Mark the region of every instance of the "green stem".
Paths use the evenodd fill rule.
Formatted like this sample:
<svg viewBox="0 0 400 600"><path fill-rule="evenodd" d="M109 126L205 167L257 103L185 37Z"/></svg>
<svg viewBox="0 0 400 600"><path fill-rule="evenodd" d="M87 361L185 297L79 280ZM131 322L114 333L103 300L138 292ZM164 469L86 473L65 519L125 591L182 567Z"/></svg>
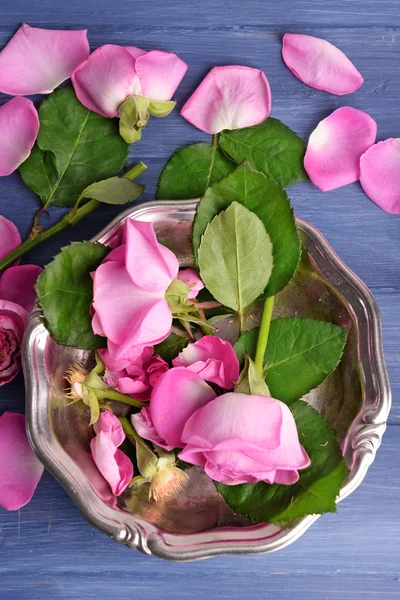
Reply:
<svg viewBox="0 0 400 600"><path fill-rule="evenodd" d="M128 439L132 444L136 446L136 442L140 444L147 450L153 453L148 445L137 433L130 422L126 417L118 417L122 425L124 431Z"/></svg>
<svg viewBox="0 0 400 600"><path fill-rule="evenodd" d="M94 391L98 400L102 400L107 399L117 401L134 407L141 408L149 404L146 402L142 402L133 398L132 397L111 389L107 390L96 389Z"/></svg>
<svg viewBox="0 0 400 600"><path fill-rule="evenodd" d="M269 334L274 301L274 295L266 299L264 304L259 331L256 350L255 360L255 364L258 369L261 376L263 375L264 358L267 346Z"/></svg>
<svg viewBox="0 0 400 600"><path fill-rule="evenodd" d="M101 203L95 200L90 200L76 211L75 207L55 224L34 237L26 240L18 247L0 261L0 272L3 271L36 247L50 239L54 236L70 227L74 227L79 221L99 207ZM140 161L126 173L122 177L131 180L138 176L145 171L147 167Z"/></svg>
<svg viewBox="0 0 400 600"><path fill-rule="evenodd" d="M218 146L218 134L214 134L212 137L212 144L214 148L217 148Z"/></svg>

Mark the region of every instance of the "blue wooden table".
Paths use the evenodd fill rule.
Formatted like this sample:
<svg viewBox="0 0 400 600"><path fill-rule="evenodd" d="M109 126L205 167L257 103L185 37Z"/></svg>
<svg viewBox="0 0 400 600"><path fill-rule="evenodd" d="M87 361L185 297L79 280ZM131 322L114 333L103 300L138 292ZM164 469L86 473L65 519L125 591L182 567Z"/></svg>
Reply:
<svg viewBox="0 0 400 600"><path fill-rule="evenodd" d="M225 557L189 564L174 564L143 556L117 544L90 527L55 480L45 474L30 505L12 514L0 509L0 600L116 599L165 600L218 598L295 600L372 599L400 598L400 419L400 218L384 213L365 197L358 183L324 194L310 184L301 184L289 190L297 214L318 227L349 266L364 280L376 297L382 313L386 357L393 390L393 407L382 446L362 486L340 506L338 515L323 516L298 542L273 555L246 557ZM189 71L176 95L180 105L190 94L211 66L226 64L246 64L263 69L271 83L273 101L272 113L306 139L318 121L339 106L350 105L366 111L378 122L378 139L400 136L400 0L340 0L320 2L313 0L168 0L120 0L114 3L107 0L0 0L0 47L23 21L41 27L88 28L92 48L108 43L176 51L189 65ZM311 89L294 78L281 61L281 36L287 31L307 33L329 39L349 55L366 79L361 89L350 96L336 97ZM152 120L140 143L132 146L132 161L143 160L149 167L142 179L146 186L145 199L153 199L158 175L168 156L180 146L207 138L183 120L177 112L164 120ZM0 179L0 213L16 222L23 236L28 233L37 201L16 175ZM31 253L28 261L43 265L69 240L89 239L117 213L112 207L103 209L76 228ZM24 390L22 374L12 383L0 389L0 410L24 411Z"/></svg>

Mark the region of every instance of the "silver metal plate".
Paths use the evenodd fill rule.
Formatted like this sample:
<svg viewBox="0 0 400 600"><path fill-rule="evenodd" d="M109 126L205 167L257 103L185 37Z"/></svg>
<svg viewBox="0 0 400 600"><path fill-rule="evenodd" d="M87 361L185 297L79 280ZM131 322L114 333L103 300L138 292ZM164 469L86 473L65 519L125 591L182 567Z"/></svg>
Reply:
<svg viewBox="0 0 400 600"><path fill-rule="evenodd" d="M42 321L40 310L37 306L31 315L23 346L23 364L26 386L26 410L28 434L33 448L46 467L61 483L86 518L96 527L117 541L142 552L173 560L193 560L223 554L248 554L275 551L291 543L303 534L319 516L307 516L289 528L283 529L271 524L252 525L233 513L217 493L213 484L197 467L190 470L190 482L184 493L174 502L167 504L149 502L145 487L140 494L125 493L116 501L111 494L108 485L97 471L90 454L87 409L76 404L68 406L63 378L67 366L74 361L88 364L94 359L91 352L55 345ZM335 429L351 473L341 491L338 501L346 497L361 483L381 442L391 404L391 396L382 347L380 314L374 299L367 288L338 257L317 229L297 218L305 249L303 260L295 277L286 289L275 300L274 318L295 315L329 321L350 328L349 340L340 366L324 383L307 395L306 400L325 415ZM129 209L112 222L92 240L108 244L118 240L122 223L128 218L153 222L158 238L176 253L182 265L192 265L191 231L197 200L147 202Z"/></svg>

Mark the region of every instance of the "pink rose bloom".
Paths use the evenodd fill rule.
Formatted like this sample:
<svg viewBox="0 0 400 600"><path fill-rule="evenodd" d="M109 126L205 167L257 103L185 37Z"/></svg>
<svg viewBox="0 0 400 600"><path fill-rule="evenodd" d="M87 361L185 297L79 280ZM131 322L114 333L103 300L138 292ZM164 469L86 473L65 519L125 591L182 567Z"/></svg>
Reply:
<svg viewBox="0 0 400 600"><path fill-rule="evenodd" d="M178 279L184 282L187 286L191 288L191 290L187 297L189 299L194 299L197 295L199 291L205 287L198 273L195 269L191 268L180 269L178 275Z"/></svg>
<svg viewBox="0 0 400 600"><path fill-rule="evenodd" d="M215 336L205 336L198 341L190 344L172 361L174 367L185 367L189 370L196 373L204 380L216 384L225 389L229 389L233 388L239 377L239 362L231 344Z"/></svg>
<svg viewBox="0 0 400 600"><path fill-rule="evenodd" d="M105 375L103 379L106 383L121 393L130 395L140 400L149 400L152 389L161 375L169 368L168 364L158 355L153 355L153 346L148 346L143 349L139 347L134 350L129 357L113 360L108 350L98 350L106 369Z"/></svg>
<svg viewBox="0 0 400 600"><path fill-rule="evenodd" d="M298 470L310 466L310 459L299 441L295 420L290 410L284 403L264 395L249 395L238 393L226 393L197 410L187 422L181 436L182 440L185 444L184 450L179 454L179 458L189 463L203 467L210 478L228 485L233 485L263 481L270 484L276 483L289 485L297 482L299 478Z"/></svg>
<svg viewBox="0 0 400 600"><path fill-rule="evenodd" d="M170 250L158 243L152 224L128 219L125 226L125 243L111 251L103 262L92 275L94 280L93 313L92 327L95 333L107 337L109 353L113 360L128 357L135 347L151 346L164 340L171 331L172 315L165 296L168 288L177 275L179 267L177 258Z"/></svg>
<svg viewBox="0 0 400 600"><path fill-rule="evenodd" d="M196 374L182 367L169 369L160 377L155 385L151 395L149 408L143 408L140 413L131 416L132 423L138 434L142 437L165 449L170 450L177 447L183 448L182 433L188 419L200 408L216 397L215 391Z"/></svg>
<svg viewBox="0 0 400 600"><path fill-rule="evenodd" d="M125 434L119 420L114 414L109 411L103 411L94 427L96 435L90 442L90 447L93 459L98 469L109 484L114 495L118 496L125 490L133 476L133 465L129 458L118 448L125 439Z"/></svg>

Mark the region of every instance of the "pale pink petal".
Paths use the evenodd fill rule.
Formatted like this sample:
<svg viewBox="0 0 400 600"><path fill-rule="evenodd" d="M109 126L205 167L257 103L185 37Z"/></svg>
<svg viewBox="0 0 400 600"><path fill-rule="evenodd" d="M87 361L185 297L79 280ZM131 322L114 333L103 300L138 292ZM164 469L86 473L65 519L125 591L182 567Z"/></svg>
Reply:
<svg viewBox="0 0 400 600"><path fill-rule="evenodd" d="M360 176L360 157L375 142L377 127L376 122L366 113L351 107L343 107L336 110L329 116L320 122L310 136L304 161L305 168L312 182L323 191L327 191L335 189L358 180Z"/></svg>
<svg viewBox="0 0 400 600"><path fill-rule="evenodd" d="M392 214L400 214L400 138L391 138L380 142L373 146L361 157L360 166L361 173L360 178L360 182L367 196L381 208L385 211Z"/></svg>
<svg viewBox="0 0 400 600"><path fill-rule="evenodd" d="M90 446L93 459L98 469L109 484L114 495L119 496L125 490L133 476L133 465L129 458L121 451L117 449L107 433L101 431L90 441Z"/></svg>
<svg viewBox="0 0 400 600"><path fill-rule="evenodd" d="M0 260L6 256L21 244L22 242L19 232L16 226L10 221L4 217L0 215Z"/></svg>
<svg viewBox="0 0 400 600"><path fill-rule="evenodd" d="M189 66L175 54L154 50L137 56L135 68L140 81L143 96L151 100L158 101L170 101L184 76Z"/></svg>
<svg viewBox="0 0 400 600"><path fill-rule="evenodd" d="M0 107L0 176L5 176L10 174L18 168L28 157L35 142L39 129L39 120L37 112L32 102L26 98L16 97Z"/></svg>
<svg viewBox="0 0 400 600"><path fill-rule="evenodd" d="M243 66L224 66L222 67L214 67L207 75L183 107L180 113L184 118L203 131L210 134L215 134L225 129L238 129L258 124L268 117L271 107L271 95L269 83L263 72L257 69Z"/></svg>
<svg viewBox="0 0 400 600"><path fill-rule="evenodd" d="M285 63L296 77L311 87L338 95L342 95L354 92L361 86L364 80L362 76L353 64L343 52L326 40L307 35L286 33L283 38L282 56Z"/></svg>
<svg viewBox="0 0 400 600"><path fill-rule="evenodd" d="M43 270L35 265L23 265L8 268L1 276L0 281L0 298L16 303L23 307L29 313L32 309L36 299L36 292L34 288L38 277Z"/></svg>
<svg viewBox="0 0 400 600"><path fill-rule="evenodd" d="M31 448L26 435L25 426L25 419L23 415L5 412L0 417L0 505L8 510L16 510L24 506L30 501L43 473L43 467Z"/></svg>
<svg viewBox="0 0 400 600"><path fill-rule="evenodd" d="M191 268L187 268L183 269L180 269L178 275L178 279L182 281L191 288L191 292L187 295L188 299L192 299L196 297L199 291L205 287L198 273L195 269Z"/></svg>
<svg viewBox="0 0 400 600"><path fill-rule="evenodd" d="M292 485L299 480L299 474L297 470L281 470L277 469L275 474L274 483L279 484L288 485Z"/></svg>
<svg viewBox="0 0 400 600"><path fill-rule="evenodd" d="M139 435L141 437L152 442L153 444L163 448L168 451L172 450L174 447L174 445L168 444L165 441L158 433L155 428L151 418L150 411L149 407L143 407L140 412L132 415L131 417L131 421L134 428Z"/></svg>
<svg viewBox="0 0 400 600"><path fill-rule="evenodd" d="M104 45L91 54L88 59L75 70L72 75L72 81L77 97L84 106L97 113L110 118L118 116L118 109L121 103L128 97L132 95L140 95L141 89L135 69L135 60L128 51L117 45Z"/></svg>
<svg viewBox="0 0 400 600"><path fill-rule="evenodd" d="M109 438L113 444L117 447L121 445L125 438L125 434L121 423L118 418L111 412L107 410L102 411L98 420L94 425L94 429L97 435L101 431L105 433Z"/></svg>
<svg viewBox="0 0 400 600"><path fill-rule="evenodd" d="M147 54L147 51L145 51L139 48L132 46L124 46L125 50L127 50L135 59L139 57L140 56Z"/></svg>
<svg viewBox="0 0 400 600"><path fill-rule="evenodd" d="M0 54L0 91L7 94L16 95L46 94L51 92L64 81L69 78L76 67L89 56L90 50L86 31L52 30L34 28L24 24L20 28Z"/></svg>

